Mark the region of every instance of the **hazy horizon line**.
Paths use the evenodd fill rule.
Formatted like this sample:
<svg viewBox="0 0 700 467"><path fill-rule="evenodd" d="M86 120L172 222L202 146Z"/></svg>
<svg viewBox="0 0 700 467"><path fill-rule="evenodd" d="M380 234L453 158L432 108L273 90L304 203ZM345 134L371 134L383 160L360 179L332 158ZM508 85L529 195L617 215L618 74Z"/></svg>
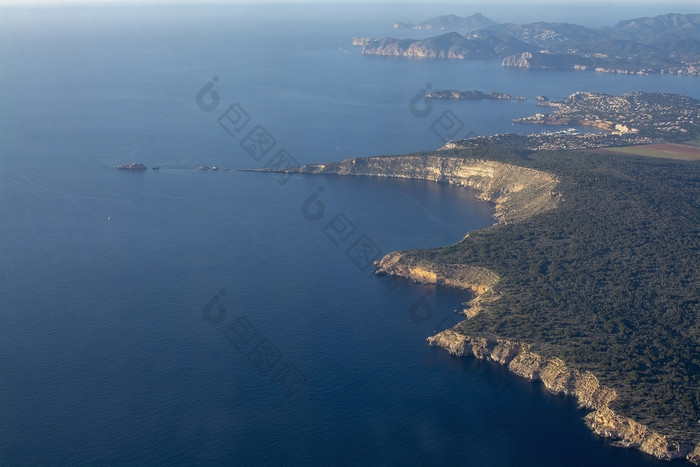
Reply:
<svg viewBox="0 0 700 467"><path fill-rule="evenodd" d="M369 0L206 0L202 2L195 0L29 0L0 0L0 6L44 6L48 5L63 6L83 5L90 6L102 4L135 4L154 5L158 4L185 5L226 4L275 5L308 5L331 4L356 5L398 5L402 4L421 5L452 5L465 7L464 0L441 0L435 3L424 0L383 0L379 2L373 2ZM675 0L671 2L665 2L657 0L617 0L613 3L603 0L575 0L564 5L558 0L538 0L534 2L527 0L493 0L489 2L472 4L474 8L495 4L529 6L540 4L550 4L565 8L571 6L592 5L617 6L621 4L671 6L685 5L689 6L694 5L700 10L697 0Z"/></svg>

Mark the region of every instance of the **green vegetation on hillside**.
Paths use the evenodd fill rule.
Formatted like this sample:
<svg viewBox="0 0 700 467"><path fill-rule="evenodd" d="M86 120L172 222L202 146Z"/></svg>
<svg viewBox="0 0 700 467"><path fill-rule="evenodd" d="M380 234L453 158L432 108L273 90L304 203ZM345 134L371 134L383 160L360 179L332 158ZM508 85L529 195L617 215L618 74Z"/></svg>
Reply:
<svg viewBox="0 0 700 467"><path fill-rule="evenodd" d="M487 306L485 311L455 328L465 334L498 337L529 343L535 353L562 358L574 368L591 371L605 385L618 391L611 409L672 437L697 440L700 436L700 242L700 163L694 162L562 151L529 151L510 148L484 147L443 152L455 157L482 157L549 172L561 179L557 189L563 197L557 208L516 224L499 225L475 232L454 246L406 253L415 259L438 264L467 264L491 269L502 278L493 291L500 298Z"/></svg>

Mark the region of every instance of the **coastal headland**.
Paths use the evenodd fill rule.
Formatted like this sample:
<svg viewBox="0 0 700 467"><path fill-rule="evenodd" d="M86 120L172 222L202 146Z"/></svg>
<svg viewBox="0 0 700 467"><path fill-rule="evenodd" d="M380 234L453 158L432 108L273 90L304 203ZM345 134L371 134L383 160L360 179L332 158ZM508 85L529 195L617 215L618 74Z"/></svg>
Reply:
<svg viewBox="0 0 700 467"><path fill-rule="evenodd" d="M428 339L429 343L458 356L469 356L498 362L520 377L542 382L553 393L575 397L582 408L590 411L584 421L598 435L614 439L617 445L636 448L660 459L685 459L700 463L700 432L698 402L698 298L692 286L696 278L697 240L700 236L700 213L693 201L700 191L693 181L700 173L698 163L565 151L535 151L485 145L478 147L440 150L428 153L361 158L300 167L297 173L410 178L454 184L475 189L480 199L493 205L496 225L470 234L455 245L434 249L391 252L377 263L377 273L404 277L415 282L461 288L471 296L464 311L465 321Z"/></svg>
<svg viewBox="0 0 700 467"><path fill-rule="evenodd" d="M468 233L458 244L432 249L393 251L376 263L376 273L403 277L416 282L459 288L467 293L463 322L428 339L430 345L440 346L453 354L498 362L517 375L541 383L552 393L575 397L582 409L589 410L584 421L593 432L614 440L617 446L636 448L661 460L684 459L700 465L700 299L697 289L700 254L700 161L639 156L600 149L617 145L629 147L642 141L660 144L693 141L700 133L699 102L684 96L636 93L616 96L576 92L568 101L551 105L574 116L586 110L588 118L626 126L630 130L593 135L551 134L483 136L450 142L432 152L357 158L284 170L293 173L407 178L453 184L474 189L479 199L493 206L494 226Z"/></svg>

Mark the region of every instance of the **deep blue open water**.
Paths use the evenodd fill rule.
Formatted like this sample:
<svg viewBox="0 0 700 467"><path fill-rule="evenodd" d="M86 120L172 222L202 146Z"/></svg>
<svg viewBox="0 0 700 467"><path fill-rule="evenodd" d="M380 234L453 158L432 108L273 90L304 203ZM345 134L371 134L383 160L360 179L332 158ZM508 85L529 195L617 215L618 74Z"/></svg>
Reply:
<svg viewBox="0 0 700 467"><path fill-rule="evenodd" d="M378 9L372 14L351 8L168 7L0 9L0 465L96 464L373 465L658 465L637 451L615 449L586 430L574 402L507 374L503 368L468 359L457 359L426 345L425 338L456 323L463 295L457 291L377 278L372 273L371 260L392 250L440 246L456 242L469 231L492 225L490 211L466 190L424 182L296 175L290 178L250 172L193 170L202 164L234 169L261 167L277 160L316 163L356 156L430 150L444 144L440 120L449 111L456 137L509 131L528 133L538 128L511 126L509 119L536 112L535 95L561 98L576 90L619 92L638 90L681 92L699 98L696 79L667 76L619 76L588 73L503 70L498 62L423 61L362 56L351 44L353 35L407 35L390 27L403 14L422 15L429 10ZM429 82L432 87L500 91L528 97L526 102L436 103L417 117L408 104ZM138 173L115 170L116 165L132 161L161 168ZM247 135L267 137L253 145Z"/></svg>

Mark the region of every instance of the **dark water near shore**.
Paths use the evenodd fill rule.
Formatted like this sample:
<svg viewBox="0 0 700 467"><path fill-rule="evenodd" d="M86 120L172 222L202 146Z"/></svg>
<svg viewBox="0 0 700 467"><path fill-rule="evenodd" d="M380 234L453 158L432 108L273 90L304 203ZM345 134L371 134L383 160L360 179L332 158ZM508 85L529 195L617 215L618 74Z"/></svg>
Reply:
<svg viewBox="0 0 700 467"><path fill-rule="evenodd" d="M350 45L353 35L393 35L391 14L367 20L358 12L345 17L320 7L311 16L289 7L287 15L268 18L261 8L4 10L0 16L0 437L0 465L190 463L273 464L664 465L634 451L615 449L588 432L574 403L507 374L502 368L471 360L455 359L426 345L425 338L457 321L454 311L466 297L456 291L380 279L371 274L370 259L396 249L435 247L457 242L466 232L492 225L491 213L466 190L423 182L334 177L295 176L287 180L261 173L193 171L202 164L231 168L260 167L282 148L299 163L316 163L348 157L434 149L444 143L434 124L448 110L463 124L458 135L537 131L537 127L515 127L508 120L535 112L534 96L544 94L556 100L578 89L621 93L633 90L680 92L699 98L696 79L666 76L628 77L588 73L503 70L497 62L426 61L364 57ZM526 102L437 103L424 118L410 113L409 102L429 82L433 88L475 89L526 95ZM276 144L257 161L240 144L257 124ZM236 102L250 119L246 129L225 131L217 119ZM196 94L215 76L219 105L208 111L197 106ZM136 161L161 168L136 174L114 170L116 164Z"/></svg>

